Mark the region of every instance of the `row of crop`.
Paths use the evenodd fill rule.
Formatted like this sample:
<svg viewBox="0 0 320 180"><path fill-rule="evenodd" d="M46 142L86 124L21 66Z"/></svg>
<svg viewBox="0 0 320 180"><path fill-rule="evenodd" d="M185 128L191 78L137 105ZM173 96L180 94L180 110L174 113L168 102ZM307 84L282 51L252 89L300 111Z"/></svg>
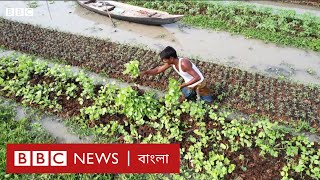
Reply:
<svg viewBox="0 0 320 180"><path fill-rule="evenodd" d="M320 2L317 0L281 0L281 2L290 3L304 5L319 7L320 7Z"/></svg>
<svg viewBox="0 0 320 180"><path fill-rule="evenodd" d="M68 67L49 67L46 63L38 61L26 56L6 57L0 59L0 93L5 96L13 98L25 104L37 107L69 117L74 116L94 124L97 133L112 138L121 143L180 143L183 160L181 168L183 177L190 178L190 171L202 173L194 174L195 178L206 179L234 178L241 174L245 177L251 177L250 173L256 169L266 172L255 177L265 179L276 177L286 179L290 177L320 178L319 160L320 150L317 143L312 143L302 136L292 137L286 132L278 128L277 123L271 123L267 121L262 121L255 124L251 122L242 122L235 120L226 120L227 113L216 113L217 106L209 106L201 102L194 103L185 101L180 104L178 100L180 95L179 85L177 81L170 79L169 88L164 98L156 99L152 93L140 93L130 87L120 89L115 86L107 85L94 85L91 79L82 73L78 74L72 73ZM275 170L273 163L268 166L260 166L263 162L281 163ZM246 167L245 161L251 165ZM247 168L244 172L243 168Z"/></svg>
<svg viewBox="0 0 320 180"><path fill-rule="evenodd" d="M293 39L297 37L305 39L301 41L299 46L310 48L317 51L320 51L320 43L319 39L320 35L320 18L314 15L305 13L306 14L298 14L293 10L276 10L273 8L261 6L257 6L246 3L236 3L197 1L181 1L177 0L175 1L131 1L129 3L149 8L166 11L175 14L184 14L186 17L184 22L200 26L226 30L240 33L246 29L250 30L254 30L258 32L262 38L266 32L274 36L278 35ZM278 39L277 41L272 40L281 44L288 45L285 41ZM307 40L313 42L308 44Z"/></svg>
<svg viewBox="0 0 320 180"><path fill-rule="evenodd" d="M275 31L290 35L297 35L303 37L320 38L320 19L316 16L308 14L298 15L295 11L283 10L274 13L274 9L266 7L258 7L244 3L226 3L216 2L194 1L153 1L151 2L135 1L144 7L165 10L171 13L175 14L198 15L204 15L209 16L212 18L217 18L227 22L230 24L234 24L238 26L238 28L245 28L250 27L270 31Z"/></svg>
<svg viewBox="0 0 320 180"><path fill-rule="evenodd" d="M262 114L268 114L276 119L285 116L295 119L309 120L311 122L315 122L319 121L319 93L320 93L318 88L316 88L293 84L270 78L266 78L260 75L242 72L229 68L227 68L220 71L209 74L210 79L214 79L213 83L215 92L218 93L222 91L228 103L237 109L247 112L256 112ZM314 96L316 99L312 100L310 99Z"/></svg>
<svg viewBox="0 0 320 180"><path fill-rule="evenodd" d="M214 94L223 104L242 111L246 113L256 113L270 116L272 119L295 120L307 120L313 125L319 127L320 121L320 91L319 87L309 86L305 86L246 72L241 70L211 63L192 60L201 70L204 74ZM38 55L48 58L56 58L61 59L72 65L88 68L94 71L106 74L110 77L123 79L127 81L133 81L129 77L123 74L124 64L134 59L138 60L140 64L140 69L144 70L149 69L161 64L161 62L156 52L126 45L122 45L104 40L65 33L2 19L1 22L0 31L1 29L0 43L7 48ZM137 83L147 86L164 90L167 86L169 77L179 78L172 68L164 73L156 76L143 77L137 80Z"/></svg>

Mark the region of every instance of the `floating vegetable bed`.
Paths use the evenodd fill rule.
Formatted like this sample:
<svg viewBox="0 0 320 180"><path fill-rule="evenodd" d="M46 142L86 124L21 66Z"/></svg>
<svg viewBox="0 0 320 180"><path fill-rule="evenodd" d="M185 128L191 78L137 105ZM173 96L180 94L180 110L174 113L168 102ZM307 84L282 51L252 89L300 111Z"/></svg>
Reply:
<svg viewBox="0 0 320 180"><path fill-rule="evenodd" d="M320 17L310 14L298 14L293 10L284 10L268 7L262 7L247 3L240 2L234 3L235 2L199 1L182 1L177 0L173 1L129 1L128 3L148 8L166 11L173 14L182 14L186 16L181 20L187 24L201 27L227 31L241 34L247 37L260 39L265 41L279 44L287 46L291 46L318 51L320 51Z"/></svg>
<svg viewBox="0 0 320 180"><path fill-rule="evenodd" d="M320 128L320 88L317 86L306 86L260 75L251 73L238 69L201 61L193 60L205 75L216 99L220 101L222 105L228 106L236 109L248 114L257 114L269 116L272 120L301 120L308 121L313 127ZM132 79L122 73L124 69L124 65L134 59L139 60L140 65L140 69L144 70L158 66L161 62L157 53L151 50L145 50L134 46L124 45L100 39L61 32L3 19L0 18L0 44L7 48L37 55L48 58L57 58L63 60L72 65L88 68L96 72L107 74L109 77L122 79L126 81L132 81ZM168 84L168 79L171 77L178 79L178 75L171 69L162 74L152 77L145 77L136 81L139 84L163 90L167 88Z"/></svg>
<svg viewBox="0 0 320 180"><path fill-rule="evenodd" d="M320 150L318 144L309 141L305 136L292 136L289 132L266 120L255 123L228 119L226 113L217 113L218 105L207 105L202 102L186 102L181 103L177 101L180 95L179 83L171 78L165 98L158 99L152 94L130 87L120 89L116 86L106 85L94 85L92 80L83 73L75 74L67 67L56 66L51 68L45 63L25 56L0 58L0 94L13 99L24 104L49 111L65 117L78 117L79 121L85 120L99 134L113 139L118 143L180 143L182 159L180 176L174 175L172 176L188 179L192 177L196 179L232 179L236 178L251 179L285 179L292 178L315 179L320 178Z"/></svg>

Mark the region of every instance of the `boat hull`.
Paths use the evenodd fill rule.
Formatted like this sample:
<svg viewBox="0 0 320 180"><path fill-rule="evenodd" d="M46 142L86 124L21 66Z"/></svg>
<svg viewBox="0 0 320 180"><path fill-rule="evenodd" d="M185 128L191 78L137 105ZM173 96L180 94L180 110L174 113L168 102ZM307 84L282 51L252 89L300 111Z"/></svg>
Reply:
<svg viewBox="0 0 320 180"><path fill-rule="evenodd" d="M170 17L163 18L151 17L139 17L127 16L116 14L111 11L109 11L110 16L115 19L132 22L141 24L150 25L158 25L169 24L174 23L180 20L183 16L184 15L169 15ZM89 10L105 16L108 16L108 12L106 11L100 10L96 8L90 6L78 0L77 0L78 4L83 7ZM142 8L140 9L144 9L146 8ZM161 11L156 11L159 12Z"/></svg>

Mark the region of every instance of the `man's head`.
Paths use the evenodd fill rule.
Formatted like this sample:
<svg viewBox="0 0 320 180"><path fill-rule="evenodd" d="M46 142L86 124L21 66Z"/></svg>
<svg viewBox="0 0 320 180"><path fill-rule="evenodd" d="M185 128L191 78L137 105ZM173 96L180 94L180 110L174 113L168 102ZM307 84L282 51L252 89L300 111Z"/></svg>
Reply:
<svg viewBox="0 0 320 180"><path fill-rule="evenodd" d="M170 46L168 46L160 53L160 57L163 62L171 64L177 59L177 54L175 49Z"/></svg>

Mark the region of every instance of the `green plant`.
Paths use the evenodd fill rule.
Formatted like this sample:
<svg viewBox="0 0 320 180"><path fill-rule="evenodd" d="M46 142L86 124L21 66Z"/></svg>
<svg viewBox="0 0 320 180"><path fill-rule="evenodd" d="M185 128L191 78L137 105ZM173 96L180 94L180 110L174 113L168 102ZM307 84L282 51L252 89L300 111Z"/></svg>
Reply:
<svg viewBox="0 0 320 180"><path fill-rule="evenodd" d="M210 173L210 177L214 179L219 179L223 178L226 174L231 173L234 171L236 166L233 164L231 164L229 159L224 157L223 155L220 155L213 152L210 152L209 159L208 161L204 161L204 167L206 170L209 175Z"/></svg>
<svg viewBox="0 0 320 180"><path fill-rule="evenodd" d="M35 8L39 7L39 5L37 1L31 1L27 3L28 7L31 8Z"/></svg>
<svg viewBox="0 0 320 180"><path fill-rule="evenodd" d="M171 109L174 110L175 108L179 103L179 99L182 93L181 92L179 86L179 82L171 78L169 80L168 90L164 98L164 103L165 101L166 107L167 109Z"/></svg>
<svg viewBox="0 0 320 180"><path fill-rule="evenodd" d="M268 121L259 121L257 124L257 128L261 129L261 130L255 138L255 143L260 149L261 147L260 155L264 155L267 153L275 157L278 157L279 153L280 145L279 140L283 140L284 134L282 134L280 130L277 127L277 123L272 123Z"/></svg>
<svg viewBox="0 0 320 180"><path fill-rule="evenodd" d="M94 84L92 79L87 77L84 72L81 71L78 75L75 80L80 83L81 86L82 84L83 90L81 93L81 97L78 98L79 103L83 105L84 99L90 99L94 97Z"/></svg>
<svg viewBox="0 0 320 180"><path fill-rule="evenodd" d="M307 71L309 74L313 76L316 75L316 71L314 69L310 68L308 68Z"/></svg>
<svg viewBox="0 0 320 180"><path fill-rule="evenodd" d="M127 63L124 65L126 69L125 70L123 73L124 74L129 74L132 78L136 78L138 77L140 73L139 66L139 61L135 60L132 60L134 61L129 61L131 62Z"/></svg>
<svg viewBox="0 0 320 180"><path fill-rule="evenodd" d="M287 157L291 157L288 162L283 168L281 172L282 179L290 179L289 176L289 171L293 171L300 174L305 171L307 175L311 177L316 179L320 178L320 150L315 150L311 147L315 144L314 143L309 141L306 137L302 136L296 136L298 137L293 137L290 141L286 141L283 143L286 150ZM299 153L299 157L300 158L296 159L294 157L298 156L298 151Z"/></svg>

